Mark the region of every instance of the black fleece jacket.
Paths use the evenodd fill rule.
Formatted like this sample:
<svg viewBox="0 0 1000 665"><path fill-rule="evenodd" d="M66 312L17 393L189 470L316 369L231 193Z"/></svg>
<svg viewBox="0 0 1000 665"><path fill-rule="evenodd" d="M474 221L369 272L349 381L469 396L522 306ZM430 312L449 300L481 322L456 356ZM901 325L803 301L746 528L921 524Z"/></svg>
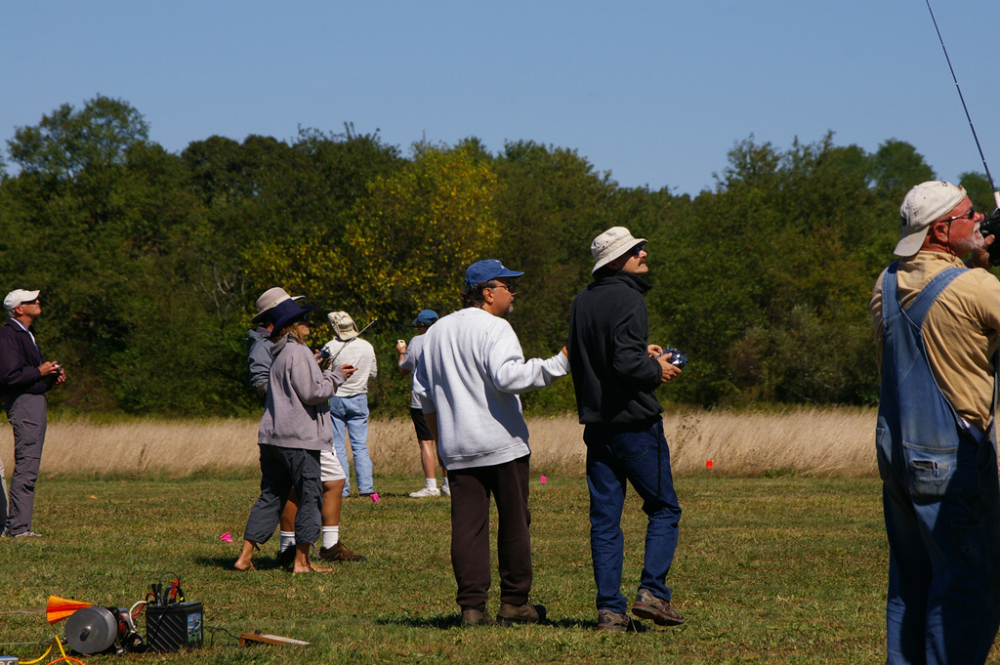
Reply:
<svg viewBox="0 0 1000 665"><path fill-rule="evenodd" d="M648 356L648 315L643 295L652 286L634 274L621 271L611 273L599 271L594 281L576 296L571 310L568 350L580 421L584 424L609 424L642 426L654 422L663 410L655 396L655 390L660 384L661 368L658 362Z"/></svg>
<svg viewBox="0 0 1000 665"><path fill-rule="evenodd" d="M45 394L50 385L42 378L38 367L44 362L41 351L32 340L31 335L11 318L7 318L0 327L0 390L9 397L24 394Z"/></svg>

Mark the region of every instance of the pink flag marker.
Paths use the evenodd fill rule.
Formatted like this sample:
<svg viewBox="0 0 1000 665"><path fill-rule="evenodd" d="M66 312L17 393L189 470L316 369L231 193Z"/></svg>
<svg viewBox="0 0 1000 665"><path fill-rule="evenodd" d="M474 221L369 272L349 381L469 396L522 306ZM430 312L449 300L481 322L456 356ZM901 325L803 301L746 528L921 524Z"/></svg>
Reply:
<svg viewBox="0 0 1000 665"><path fill-rule="evenodd" d="M373 503L378 504L379 502L379 497L378 493L372 493L370 496Z"/></svg>
<svg viewBox="0 0 1000 665"><path fill-rule="evenodd" d="M706 468L709 469L713 468L713 460L707 460L706 463Z"/></svg>
<svg viewBox="0 0 1000 665"><path fill-rule="evenodd" d="M542 483L546 483L547 481L547 477L543 475L541 475L540 478L540 482Z"/></svg>
<svg viewBox="0 0 1000 665"><path fill-rule="evenodd" d="M231 535L230 532L227 532L220 536L220 540L224 542L231 543L233 540Z"/></svg>

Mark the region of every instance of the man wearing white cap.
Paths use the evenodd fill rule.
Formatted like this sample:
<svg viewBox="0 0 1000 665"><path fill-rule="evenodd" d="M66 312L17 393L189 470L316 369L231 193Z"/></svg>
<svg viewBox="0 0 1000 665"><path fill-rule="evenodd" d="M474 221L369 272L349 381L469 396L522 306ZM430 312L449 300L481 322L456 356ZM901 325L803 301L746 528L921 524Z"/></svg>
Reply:
<svg viewBox="0 0 1000 665"><path fill-rule="evenodd" d="M632 614L668 626L683 624L684 618L671 604L672 591L664 584L676 549L681 509L673 486L669 450L663 431L662 410L654 390L680 373L659 346L648 344L648 321L644 295L652 286L641 277L648 272L643 238L635 238L625 227L613 227L596 237L591 245L594 281L576 296L571 311L568 347L580 422L585 425L584 438L587 448L586 470L590 500L591 542L594 575L597 588L598 630L617 632L636 628L627 615L627 600L621 592L624 539L620 524L628 480L643 499L642 509L648 517L643 568Z"/></svg>
<svg viewBox="0 0 1000 665"><path fill-rule="evenodd" d="M887 663L984 663L1000 624L1000 492L996 454L995 409L997 332L1000 328L1000 283L989 271L989 255L978 225L985 217L976 212L964 189L946 182L932 181L917 185L908 192L901 205L902 237L894 251L901 257L879 276L870 303L882 379L876 435L876 452L883 485L883 506L890 553L887 611ZM970 269L961 259L971 253Z"/></svg>
<svg viewBox="0 0 1000 665"><path fill-rule="evenodd" d="M35 484L38 475L47 422L47 406L45 394L53 385L63 384L65 375L59 363L45 360L31 328L34 321L41 313L39 298L40 292L17 289L7 295L3 304L9 315L0 328L0 385L4 391L6 412L14 434L14 468L6 514L6 527L2 534L11 537L38 537L42 535L31 530Z"/></svg>

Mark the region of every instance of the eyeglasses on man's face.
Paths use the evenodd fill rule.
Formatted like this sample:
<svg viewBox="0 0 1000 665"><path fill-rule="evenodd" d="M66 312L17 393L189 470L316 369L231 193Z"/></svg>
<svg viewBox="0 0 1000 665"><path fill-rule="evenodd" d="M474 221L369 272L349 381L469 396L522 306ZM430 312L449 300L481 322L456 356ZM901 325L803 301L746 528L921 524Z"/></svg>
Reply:
<svg viewBox="0 0 1000 665"><path fill-rule="evenodd" d="M959 215L953 216L941 221L949 223L960 219L964 219L973 220L976 214L975 206L972 206L968 212Z"/></svg>
<svg viewBox="0 0 1000 665"><path fill-rule="evenodd" d="M638 257L641 253L645 251L644 249L644 245L638 245L632 248L632 256Z"/></svg>
<svg viewBox="0 0 1000 665"><path fill-rule="evenodd" d="M507 290L511 296L517 295L517 291L513 288L513 285L508 283L498 282L497 287L493 288L503 288Z"/></svg>
<svg viewBox="0 0 1000 665"><path fill-rule="evenodd" d="M39 304L39 300L37 297L36 299L29 301L23 301L20 306L29 305L35 305Z"/></svg>

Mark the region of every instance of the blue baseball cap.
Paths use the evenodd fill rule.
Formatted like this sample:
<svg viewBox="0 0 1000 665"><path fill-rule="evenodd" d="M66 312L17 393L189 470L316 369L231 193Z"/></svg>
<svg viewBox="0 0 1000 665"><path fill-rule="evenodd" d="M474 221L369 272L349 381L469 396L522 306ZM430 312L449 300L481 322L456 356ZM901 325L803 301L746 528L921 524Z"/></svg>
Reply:
<svg viewBox="0 0 1000 665"><path fill-rule="evenodd" d="M484 283L497 278L506 277L519 277L525 273L511 270L503 266L499 260L493 259L488 259L479 261L473 264L467 269L465 277L465 284L466 288L470 288L478 284Z"/></svg>
<svg viewBox="0 0 1000 665"><path fill-rule="evenodd" d="M431 325L439 319L438 314L432 310L426 309L420 311L417 317L413 320L413 324L422 324Z"/></svg>

